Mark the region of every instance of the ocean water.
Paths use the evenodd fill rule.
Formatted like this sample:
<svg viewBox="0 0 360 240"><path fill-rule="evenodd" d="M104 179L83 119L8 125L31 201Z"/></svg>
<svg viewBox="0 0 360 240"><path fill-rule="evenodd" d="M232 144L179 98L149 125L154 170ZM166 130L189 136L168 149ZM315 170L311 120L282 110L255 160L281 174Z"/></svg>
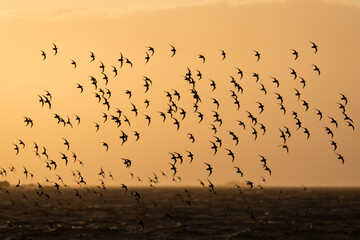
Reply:
<svg viewBox="0 0 360 240"><path fill-rule="evenodd" d="M52 188L44 188L43 192L49 195L48 199L44 193L41 197L36 193L37 187L22 189L9 188L0 192L0 239L133 239L360 239L360 188L310 188L306 190L299 188L277 188L255 189L251 191L243 189L241 194L236 188L216 188L217 194L213 194L206 188L129 188L128 192L119 188L112 188L105 190L97 188L79 190L79 196L75 195L76 191L70 188L63 190L59 193ZM135 191L140 194L140 200L136 200Z"/></svg>

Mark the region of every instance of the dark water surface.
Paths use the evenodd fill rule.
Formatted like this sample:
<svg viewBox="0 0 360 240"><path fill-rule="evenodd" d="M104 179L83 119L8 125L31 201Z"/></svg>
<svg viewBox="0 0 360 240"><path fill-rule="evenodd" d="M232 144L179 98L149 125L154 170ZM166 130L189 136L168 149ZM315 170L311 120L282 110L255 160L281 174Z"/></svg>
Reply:
<svg viewBox="0 0 360 240"><path fill-rule="evenodd" d="M50 197L36 195L35 187L26 189L7 188L8 192L0 190L0 239L159 239L360 239L360 188L311 188L306 191L300 188L269 188L249 191L245 190L241 193L235 188L217 188L219 195L211 194L208 189L194 188L187 188L188 193L182 188L132 188L125 194L123 189L92 190L80 189L79 193L81 197L75 195L75 190L69 189L57 193L51 188L46 188L42 191L48 193ZM141 195L138 203L131 192L136 191ZM139 219L144 223L143 231ZM254 216L255 221L250 217Z"/></svg>

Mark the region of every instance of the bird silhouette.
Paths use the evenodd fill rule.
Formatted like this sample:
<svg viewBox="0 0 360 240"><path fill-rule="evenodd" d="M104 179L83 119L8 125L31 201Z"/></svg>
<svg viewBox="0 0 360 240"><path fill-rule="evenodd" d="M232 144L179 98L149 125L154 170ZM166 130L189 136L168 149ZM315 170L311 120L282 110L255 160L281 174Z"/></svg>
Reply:
<svg viewBox="0 0 360 240"><path fill-rule="evenodd" d="M203 63L205 63L205 57L201 54L199 54L198 56L201 60L202 58Z"/></svg>
<svg viewBox="0 0 360 240"><path fill-rule="evenodd" d="M298 56L298 52L296 50L292 49L290 49L292 52L292 56L293 54L295 56L294 60L297 60Z"/></svg>
<svg viewBox="0 0 360 240"><path fill-rule="evenodd" d="M238 173L242 176L240 177L243 177L243 173L240 169L239 167L234 166L235 169L237 169L236 173Z"/></svg>
<svg viewBox="0 0 360 240"><path fill-rule="evenodd" d="M235 159L234 153L230 150L231 149L226 148L224 148L228 151L227 155L231 156L232 160L233 163Z"/></svg>
<svg viewBox="0 0 360 240"><path fill-rule="evenodd" d="M257 56L257 63L260 59L260 53L258 52L259 51L253 50L255 53L256 58Z"/></svg>
<svg viewBox="0 0 360 240"><path fill-rule="evenodd" d="M74 69L77 67L77 64L74 60L70 59L71 64L73 65Z"/></svg>
<svg viewBox="0 0 360 240"><path fill-rule="evenodd" d="M338 159L342 161L342 166L344 163L344 157L340 154L336 153L336 154L338 157Z"/></svg>
<svg viewBox="0 0 360 240"><path fill-rule="evenodd" d="M319 67L314 64L311 64L314 66L314 69L312 69L318 73L319 76L320 74L320 69L318 68Z"/></svg>
<svg viewBox="0 0 360 240"><path fill-rule="evenodd" d="M177 50L176 49L174 46L170 45L171 47L171 51L172 53L171 57L173 57L176 53Z"/></svg>
<svg viewBox="0 0 360 240"><path fill-rule="evenodd" d="M43 50L39 50L43 53L41 54L43 57L43 62L46 58L46 54Z"/></svg>
<svg viewBox="0 0 360 240"><path fill-rule="evenodd" d="M210 164L206 163L205 163L207 166L206 170L210 172L209 173L208 177L212 174L213 170L213 169Z"/></svg>
<svg viewBox="0 0 360 240"><path fill-rule="evenodd" d="M226 58L226 54L225 51L220 49L222 57L222 61L223 60Z"/></svg>
<svg viewBox="0 0 360 240"><path fill-rule="evenodd" d="M315 52L314 53L316 54L318 50L318 47L314 42L310 41L311 45L312 44L311 48L313 48Z"/></svg>
<svg viewBox="0 0 360 240"><path fill-rule="evenodd" d="M53 45L52 51L53 49L54 51L54 56L57 55L58 51L58 49L56 45L57 44L52 43Z"/></svg>

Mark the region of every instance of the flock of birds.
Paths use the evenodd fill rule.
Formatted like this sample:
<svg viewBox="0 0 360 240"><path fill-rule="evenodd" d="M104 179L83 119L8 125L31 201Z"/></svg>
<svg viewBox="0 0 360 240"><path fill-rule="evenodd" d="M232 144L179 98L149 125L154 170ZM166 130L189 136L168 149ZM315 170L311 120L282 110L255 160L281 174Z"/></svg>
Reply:
<svg viewBox="0 0 360 240"><path fill-rule="evenodd" d="M57 153L48 153L46 146L41 146L36 143L25 143L22 139L18 139L12 143L15 155L21 155L23 149L32 147L35 155L44 162L44 167L56 174L56 180L50 180L45 176L46 188L38 181L35 191L39 198L50 199L54 187L56 194L61 194L62 189L73 189L75 197L82 198L80 188L86 188L90 195L94 194L106 202L102 191L106 191L105 178L114 180L114 177L110 171L106 171L101 167L98 173L100 184L95 188L86 187L86 180L81 171L77 169L71 170L74 180L78 187L72 187L66 184L61 176L55 173L60 164L67 168L70 160L84 167L85 163L78 158L77 153L72 151L70 139L62 138L65 149ZM102 81L90 75L89 87L79 83L74 83L81 95L87 87L95 91L94 96L98 103L104 106L104 112L101 113L103 122L94 122L94 131L98 132L102 125L112 121L118 129L125 123L131 128L131 118L143 117L146 122L149 127L155 117L141 112L137 106L131 102L130 112L114 107L111 103L112 91L107 86L110 80L106 69L111 68L113 78L117 77L119 71L125 67L133 68L133 62L120 52L120 56L117 60L119 65L108 67L102 62L97 66L102 76ZM180 106L181 92L174 89L164 91L167 99L167 108L156 113L156 118L163 122L171 121L175 129L179 131L183 120L188 116L189 112L198 118L198 123L202 122L205 116L199 109L204 99L200 95L197 88L197 83L204 77L201 71L188 68L184 74L184 79L188 85L192 96L193 110L186 110ZM223 147L223 141L217 134L223 123L223 120L218 111L221 104L221 99L209 98L213 103L213 122L209 127L213 133L213 139L209 140L209 150L215 155L223 148L233 164L236 158L234 152L230 146ZM261 115L266 107L263 102L257 101L258 113L246 111L248 119L236 120L241 130L249 129L255 142L260 135L266 135L267 127L261 123ZM177 170L188 157L190 165L195 158L193 152L186 150L186 153L169 151L169 168L160 171L161 177L166 178L170 177L175 182L182 182ZM324 132L328 134L330 143L337 158L344 164L344 156L337 151L337 143L334 139L334 128L337 129L340 121L331 116L327 116L319 109L313 107L315 117L324 122ZM233 87L228 91L238 111L240 108L239 95L244 92L241 82L244 76L242 68L236 68L236 76L230 76L229 80ZM264 84L259 81L259 74L251 73L256 83L260 85L260 91L264 94L273 94L281 111L284 115L288 114L283 96L277 92L269 93ZM76 114L72 117L55 114L53 116L56 123L64 127L74 128L82 123L82 118ZM27 178L33 179L35 173L30 172L24 165L20 170L11 165L0 167L0 174L5 180L8 174L22 174ZM348 98L340 92L338 105L344 122L354 131L354 125L346 110ZM199 184L214 194L218 194L210 178L214 170L212 164L204 161L204 170L208 175L206 181L199 180ZM291 127L279 128L280 141L279 148L289 153L290 149L287 141L292 135ZM291 111L296 128L295 131L301 130L308 140L311 136L310 130L302 122L299 115L296 111ZM46 90L41 94L37 95L40 106L51 111L53 94ZM120 129L121 145L125 144L133 134L135 143L141 138L141 132L133 130L131 134ZM272 173L267 157L259 154L259 160L266 174L270 177ZM311 110L309 102L301 98L301 91L295 88L295 96L306 112ZM143 64L148 64L155 55L155 49L147 45ZM290 76L301 83L302 88L306 88L306 81L294 69L290 67ZM138 191L129 189L125 184L120 184L126 195L129 190L131 196L138 202L142 196ZM153 81L149 77L143 76L144 95L152 88ZM159 182L159 175L155 173L147 177L148 183L152 187ZM25 127L31 128L36 127L36 123L31 116L24 116ZM239 142L239 138L235 131L227 131L236 148ZM133 160L126 158L121 158L125 168L131 169ZM170 44L169 58L176 58L177 49ZM234 170L242 178L245 174L239 166L234 165ZM95 65L96 55L90 51L88 61ZM243 181L248 187L248 191L252 190L255 182L248 180ZM256 63L261 61L261 53L253 49ZM290 54L294 55L294 62L299 58L299 52L294 49L290 49ZM227 56L225 50L220 50L219 60L224 61ZM277 89L281 84L278 78L272 77L272 82ZM211 91L217 90L217 84L214 80L210 80ZM56 44L53 44L52 55L56 57L59 50ZM321 72L317 65L312 64L314 73L319 76ZM99 143L107 152L109 149L109 143L103 141ZM314 42L310 42L310 46L314 51L315 55L318 51L318 47ZM49 54L41 49L42 60L47 61ZM187 136L193 144L196 140L194 134L189 132ZM206 63L205 55L199 54L198 58L202 63ZM19 177L16 188L23 190L24 188ZM1 187L1 191L7 194L11 200L10 192L5 187ZM133 92L126 89L126 94L131 101ZM77 62L70 58L70 63L76 70ZM144 99L145 109L149 107L150 99ZM138 222L143 230L144 224L141 218L137 217ZM249 210L250 217L255 221L254 214ZM242 186L236 184L235 186L242 192ZM136 177L138 182L144 182L140 177ZM23 191L22 195L24 199L28 198ZM131 178L135 178L134 173L130 172ZM266 182L266 178L262 177L262 182ZM182 200L191 206L191 202ZM34 200L35 205L39 205Z"/></svg>

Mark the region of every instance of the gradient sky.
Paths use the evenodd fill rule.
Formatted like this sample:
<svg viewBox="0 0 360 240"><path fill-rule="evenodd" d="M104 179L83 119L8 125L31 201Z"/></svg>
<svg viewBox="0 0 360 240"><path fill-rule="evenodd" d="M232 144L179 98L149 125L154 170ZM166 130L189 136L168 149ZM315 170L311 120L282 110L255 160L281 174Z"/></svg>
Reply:
<svg viewBox="0 0 360 240"><path fill-rule="evenodd" d="M356 2L320 1L188 1L155 1L153 5L141 0L130 3L123 1L109 1L105 4L98 1L60 1L56 2L40 1L9 1L0 3L0 27L1 31L0 58L2 90L0 105L3 113L0 122L0 167L8 168L12 164L18 169L17 174L9 174L7 180L16 183L20 178L23 183L44 182L46 177L55 182L55 174L60 174L68 185L75 184L70 171L79 169L89 184L98 184L100 166L113 174L115 181L107 180L107 184L138 184L130 176L129 171L146 181L155 172L159 177L161 169L170 176L170 152L176 151L186 156L186 150L192 151L196 158L190 165L187 157L178 170L183 185L198 185L198 179L205 181L208 173L204 162L211 163L214 169L211 179L214 184L222 184L232 181L261 183L261 176L266 177L268 185L295 186L306 185L359 186L360 176L358 119L359 119L360 86L357 73L360 61L360 7ZM112 90L110 114L114 114L117 106L131 120L131 129L125 123L118 129L112 121L102 124L102 113L107 109L96 101L89 76L94 76L100 81L99 86L104 88L99 66L101 60L105 65L110 81L108 88ZM164 92L176 88L182 95L178 105L186 110L188 115L177 132L169 117L164 124L157 111L166 111L167 99ZM187 67L201 70L203 77L196 85L202 100L198 108L205 116L204 121L198 125L198 118L193 112L190 87L183 79ZM218 111L224 123L218 130L224 145L215 156L210 148L213 134L209 126L213 122L212 111L216 109L211 100L215 96L221 105ZM47 148L50 158L58 162L59 168L54 172L45 168L44 158L39 159L34 154L33 141ZM69 140L72 149L85 164L84 168L71 162L65 168L58 152L63 152L70 156L63 144L63 137ZM238 112L230 96L230 75L235 76L244 89L244 94L239 96L241 107ZM258 126L259 138L254 142L246 110L252 112L267 128L267 134L262 136ZM339 91L348 97L347 114L354 120L355 132L347 126L336 102L341 102ZM75 125L74 113L82 118L81 124L73 128L61 127L53 117L54 112L65 118L68 114ZM111 70L111 65L119 67L117 60L121 52L135 64L133 68L123 67L115 79ZM340 164L323 127L328 125L335 133L334 139L338 144L338 152L345 157L345 165ZM278 129L288 125L293 135L288 141L289 155L277 145L283 144ZM37 95L44 94L44 88L53 94L53 109L41 108ZM290 111L297 111L304 126L309 129L311 136L308 141L301 130L297 131ZM289 68L294 68L308 83L304 90L298 80L293 81ZM273 174L270 178L262 167L258 154L266 156ZM300 89L303 99L309 102L310 108L307 112L294 95L294 88ZM274 92L283 94L287 115L283 116ZM27 145L16 157L12 143L18 143L17 139L22 139ZM155 47L155 54L145 66L145 52L148 45ZM256 71L268 92L265 97L252 75ZM153 84L148 93L144 94L143 75L152 78ZM36 124L33 128L24 127L23 116L30 116ZM239 146L235 146L227 131L234 131L240 138ZM23 165L35 175L33 180L26 180L22 170ZM129 135L129 141L122 146L119 137L122 130ZM233 164L223 147L231 148L237 158ZM130 158L133 162L131 169L126 169L120 158ZM265 104L265 112L259 116L256 100ZM170 43L179 50L174 58L170 58ZM239 80L234 67L243 68L244 78ZM315 55L309 41L317 42L320 51ZM130 102L136 104L140 115L135 119ZM339 128L335 129L327 116L333 116L339 123ZM54 58L52 50L52 41L58 45L59 53ZM241 179L235 172L234 166L239 166L245 174ZM322 109L324 119L319 121L314 108ZM139 142L134 142L133 130L139 131L141 135ZM236 120L243 120L247 125L245 131L236 124ZM170 178L159 178L162 185L173 184ZM229 56L222 62L219 49L224 49ZM214 79L218 88L212 93L209 79ZM291 47L299 52L299 59L294 62ZM314 72L311 64L318 65L321 71L320 77ZM82 83L85 92L80 95L75 83ZM261 52L261 59L257 64L253 49ZM90 64L89 50L95 52L96 60ZM152 122L149 128L143 114L151 115ZM271 76L279 78L280 87L276 89ZM186 134L191 132L197 140L193 145ZM101 145L102 141L108 142L110 147L107 153ZM134 92L130 101L125 93L126 88ZM203 65L197 54L204 54L207 62ZM40 50L44 50L49 57L43 62ZM74 71L69 59L77 61L78 66ZM95 133L94 121L101 125L100 131ZM150 99L150 107L145 109L144 98Z"/></svg>

